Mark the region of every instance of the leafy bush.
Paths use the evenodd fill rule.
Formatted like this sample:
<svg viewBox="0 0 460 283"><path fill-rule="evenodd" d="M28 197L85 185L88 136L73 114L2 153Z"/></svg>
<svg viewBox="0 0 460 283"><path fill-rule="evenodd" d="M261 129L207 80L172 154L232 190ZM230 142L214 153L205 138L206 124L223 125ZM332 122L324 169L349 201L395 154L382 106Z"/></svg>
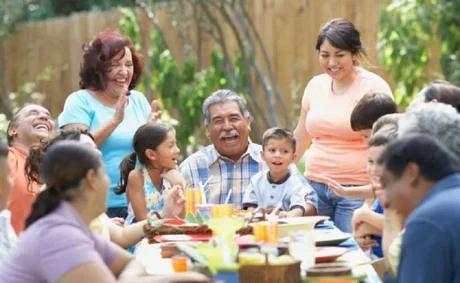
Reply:
<svg viewBox="0 0 460 283"><path fill-rule="evenodd" d="M415 94L431 79L442 76L454 84L460 85L460 32L459 28L460 24L460 1L442 0L394 0L382 10L380 21L382 29L379 35L379 44L381 51L381 58L387 70L391 70L397 86L395 93L396 99L399 104L406 105L410 102ZM441 43L440 60L443 74L436 74L429 70L429 64L433 57L431 47L439 41Z"/></svg>

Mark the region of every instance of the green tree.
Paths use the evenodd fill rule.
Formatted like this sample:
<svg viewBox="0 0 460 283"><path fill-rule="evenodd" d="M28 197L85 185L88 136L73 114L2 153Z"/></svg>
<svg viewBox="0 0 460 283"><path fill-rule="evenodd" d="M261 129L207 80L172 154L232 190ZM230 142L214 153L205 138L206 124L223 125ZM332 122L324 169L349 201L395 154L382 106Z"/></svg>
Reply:
<svg viewBox="0 0 460 283"><path fill-rule="evenodd" d="M424 87L429 80L440 76L455 84L460 85L460 13L460 0L394 0L381 11L380 22L382 29L379 35L379 45L381 57L386 69L392 71L394 80L397 86L395 93L397 102L405 107L419 90ZM441 45L441 50L439 56L443 74L436 74L427 68L434 55L431 51L431 47L439 41Z"/></svg>
<svg viewBox="0 0 460 283"><path fill-rule="evenodd" d="M151 46L146 54L149 56L144 59L148 69L138 89L144 93L150 88L154 90L163 107L166 112L166 119L162 118L163 122L168 122L174 126L180 125L175 128L177 141L182 153L187 154L187 148L196 146L195 134L201 127L203 123L202 105L206 97L216 89L224 87L226 82L223 67L223 55L215 48L211 54L211 67L199 69L196 58L192 57L186 59L182 67L178 66L172 54L159 34L158 30L153 30L150 35ZM120 9L122 16L119 22L119 27L122 32L130 37L133 41L136 49L141 50L140 39L141 41L140 28L133 9ZM245 81L241 79L237 83L242 86L244 86ZM178 120L171 119L171 115ZM192 152L196 148L191 148ZM238 61L234 64L238 65Z"/></svg>
<svg viewBox="0 0 460 283"><path fill-rule="evenodd" d="M30 21L42 20L55 17L71 15L71 13L89 11L103 11L115 8L120 6L129 7L135 5L135 0L61 0L8 0L5 2L26 2L26 7L24 10L23 20Z"/></svg>

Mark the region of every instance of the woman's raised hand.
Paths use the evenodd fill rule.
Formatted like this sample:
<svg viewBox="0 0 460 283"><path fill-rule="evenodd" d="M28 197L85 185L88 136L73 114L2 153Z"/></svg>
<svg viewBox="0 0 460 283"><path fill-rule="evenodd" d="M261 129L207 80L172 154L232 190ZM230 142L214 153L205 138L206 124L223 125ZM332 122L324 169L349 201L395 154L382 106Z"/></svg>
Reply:
<svg viewBox="0 0 460 283"><path fill-rule="evenodd" d="M121 90L118 91L118 96L119 94L118 100L116 106L115 113L113 117L113 121L118 125L122 122L124 118L125 110L128 100L128 96L127 95L128 91L128 87L124 86Z"/></svg>
<svg viewBox="0 0 460 283"><path fill-rule="evenodd" d="M157 108L158 107L157 102L156 100L153 100L151 104L151 111L148 117L147 122L150 123L155 123L159 120L161 113Z"/></svg>

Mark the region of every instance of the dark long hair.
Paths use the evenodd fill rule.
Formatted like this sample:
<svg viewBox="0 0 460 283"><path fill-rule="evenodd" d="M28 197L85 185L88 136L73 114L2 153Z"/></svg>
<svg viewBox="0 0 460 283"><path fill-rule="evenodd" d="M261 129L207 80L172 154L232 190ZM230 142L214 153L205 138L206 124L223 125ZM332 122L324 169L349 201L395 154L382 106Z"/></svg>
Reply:
<svg viewBox="0 0 460 283"><path fill-rule="evenodd" d="M55 210L59 205L62 200L71 201L77 197L80 192L77 188L90 170L98 171L102 164L101 158L97 151L88 146L76 141L61 141L52 145L45 154L43 160L43 167L41 171L41 176L47 188L39 194L33 205L31 212L26 220L26 229L35 222Z"/></svg>
<svg viewBox="0 0 460 283"><path fill-rule="evenodd" d="M59 135L55 137L47 142L43 142L39 145L31 147L29 151L29 155L26 160L25 166L26 178L28 186L29 188L34 181L39 184L43 184L43 182L40 175L40 171L42 167L43 162L43 158L48 148L57 142L65 140L70 140L79 141L82 134L83 135L88 135L94 142L94 138L88 130L83 130L74 129L70 130L61 130Z"/></svg>
<svg viewBox="0 0 460 283"><path fill-rule="evenodd" d="M337 18L329 21L329 22L322 26L318 35L315 47L318 52L320 49L325 40L326 40L334 47L338 49L349 51L360 59L363 59L363 57L367 57L367 53L362 45L360 33L353 24L353 23L346 19L342 18Z"/></svg>
<svg viewBox="0 0 460 283"><path fill-rule="evenodd" d="M134 152L127 156L123 159L120 165L120 180L118 186L114 191L119 195L125 193L128 181L128 177L130 172L135 169L137 159L139 159L140 164L147 165L149 161L146 155L145 156L145 151L149 149L154 150L165 140L167 135L172 129L162 124L152 123L148 123L138 128L133 138L133 146Z"/></svg>

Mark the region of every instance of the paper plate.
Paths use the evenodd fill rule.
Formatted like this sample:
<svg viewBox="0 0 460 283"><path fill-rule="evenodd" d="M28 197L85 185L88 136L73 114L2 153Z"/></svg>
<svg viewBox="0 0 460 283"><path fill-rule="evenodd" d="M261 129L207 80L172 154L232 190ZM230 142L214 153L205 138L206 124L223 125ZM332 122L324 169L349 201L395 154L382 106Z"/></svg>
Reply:
<svg viewBox="0 0 460 283"><path fill-rule="evenodd" d="M155 236L154 239L155 241L163 243L168 242L174 242L195 241L208 241L212 238L212 234L173 234L169 235L163 235Z"/></svg>
<svg viewBox="0 0 460 283"><path fill-rule="evenodd" d="M344 233L337 229L334 229L330 230L314 230L313 232L313 236L317 246L336 246L348 239L352 236L352 235L348 233Z"/></svg>
<svg viewBox="0 0 460 283"><path fill-rule="evenodd" d="M347 248L337 247L317 247L315 253L316 264L317 263L326 263L335 261L335 260L349 251Z"/></svg>

